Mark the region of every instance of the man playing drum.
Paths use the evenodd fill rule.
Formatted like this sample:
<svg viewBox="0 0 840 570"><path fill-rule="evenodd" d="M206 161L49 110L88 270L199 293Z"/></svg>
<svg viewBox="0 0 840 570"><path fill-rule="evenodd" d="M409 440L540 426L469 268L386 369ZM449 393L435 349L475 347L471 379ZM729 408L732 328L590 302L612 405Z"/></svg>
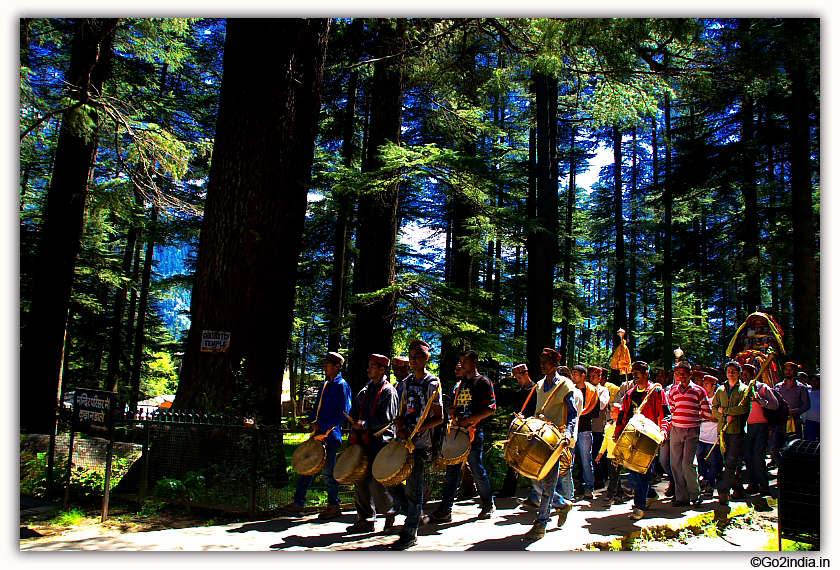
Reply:
<svg viewBox="0 0 840 570"><path fill-rule="evenodd" d="M618 441L621 433L639 406L647 399L646 403L642 410L642 414L658 426L663 435L668 431L670 419L670 411L665 399L665 393L659 385L650 383L648 377L649 369L648 364L642 361L637 361L632 364L634 388L627 391L622 400L621 407L614 434L614 440ZM634 509L629 518L639 520L644 517L646 511L658 496L650 484L653 472L653 461L645 473L629 470L629 480L630 486L634 491Z"/></svg>
<svg viewBox="0 0 840 570"><path fill-rule="evenodd" d="M482 503L478 519L489 519L494 509L493 494L488 475L482 461L484 442L483 420L495 413L496 403L492 381L477 370L478 354L473 350L467 350L460 355L463 377L456 388L452 407L448 410L451 420L449 429L467 428L466 432L458 432L470 437L470 451L467 459ZM452 509L461 473L461 464L447 465L442 499L438 507L429 517L432 522L450 522Z"/></svg>
<svg viewBox="0 0 840 570"><path fill-rule="evenodd" d="M350 410L350 416L356 419L350 439L351 444L358 443L364 450L372 464L378 452L394 437L393 427L387 427L395 419L398 409L397 391L387 380L387 368L390 362L388 358L377 353L370 356L367 374L370 380L359 392ZM355 504L357 513L357 521L345 531L349 534L373 532L376 515L374 496L380 504L392 504L392 500L383 485L376 480L369 470L365 477L354 485ZM392 507L386 514L385 531L393 526L395 512ZM384 432L377 434L384 428Z"/></svg>
<svg viewBox="0 0 840 570"><path fill-rule="evenodd" d="M542 417L559 428L562 434L562 444L573 450L577 433L578 412L574 400L574 386L571 379L558 375L559 353L551 348L545 348L540 356L541 371L546 375L538 382L535 392L537 396L537 409L542 411ZM564 524L573 506L555 492L559 475L559 465L555 465L543 479L533 482L540 496L540 502L538 514L531 530L527 533L526 537L534 540L542 538L545 534L553 505L558 515L558 528Z"/></svg>
<svg viewBox="0 0 840 570"><path fill-rule="evenodd" d="M520 364L513 367L512 372L519 387L512 400L513 410L527 417L533 416L536 410L536 397L531 393L536 384L531 380L526 364ZM516 494L519 475L509 464L500 493L496 496L505 497L512 497ZM516 499L523 505L538 508L538 496L532 487L531 496L527 499Z"/></svg>
<svg viewBox="0 0 840 570"><path fill-rule="evenodd" d="M690 504L698 505L703 501L694 463L699 440L701 421L712 417L708 396L703 388L691 381L691 364L684 360L677 363L674 370L674 382L666 396L671 410L670 459L675 496L672 500L672 506L684 507Z"/></svg>
<svg viewBox="0 0 840 570"><path fill-rule="evenodd" d="M425 369L430 356L430 346L425 342L418 339L409 343L409 365L414 373L399 383L397 390L400 401L400 409L395 422L397 438L408 439L416 427L416 432L412 440L414 448L412 469L404 485L398 485L386 488L396 504L406 515L405 523L397 541L391 544L392 549L405 550L417 543L417 531L423 520L422 506L424 485L424 465L429 458L431 447L431 434L430 429L443 422L443 406L439 379Z"/></svg>
<svg viewBox="0 0 840 570"><path fill-rule="evenodd" d="M345 415L350 409L352 395L349 387L342 377L340 371L345 358L336 352L330 352L323 358L323 367L327 380L322 384L311 412L303 421L311 424L315 438L325 435L324 442L326 449L326 462L321 470L327 487L328 505L318 516L319 519L331 519L341 515L339 496L339 485L333 476L337 452L342 443L339 425L345 420ZM302 512L305 505L307 492L315 475L299 475L293 502L282 508L283 514L294 516Z"/></svg>

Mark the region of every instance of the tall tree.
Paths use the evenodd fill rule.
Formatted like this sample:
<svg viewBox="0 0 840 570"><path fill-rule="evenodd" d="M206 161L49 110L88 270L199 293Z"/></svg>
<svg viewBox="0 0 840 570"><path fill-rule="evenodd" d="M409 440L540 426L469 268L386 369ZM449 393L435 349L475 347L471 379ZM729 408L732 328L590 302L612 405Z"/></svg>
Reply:
<svg viewBox="0 0 840 570"><path fill-rule="evenodd" d="M192 319L180 381L174 405L182 409L196 408L219 410L228 407L235 395L235 374L244 358L243 374L256 396L251 404L269 418L279 413L288 341L292 330L296 275L305 215L320 101L320 92L329 26L329 19L232 19L228 21L218 123L204 217L199 244L191 309ZM228 352L212 353L200 351L203 330L231 333Z"/></svg>

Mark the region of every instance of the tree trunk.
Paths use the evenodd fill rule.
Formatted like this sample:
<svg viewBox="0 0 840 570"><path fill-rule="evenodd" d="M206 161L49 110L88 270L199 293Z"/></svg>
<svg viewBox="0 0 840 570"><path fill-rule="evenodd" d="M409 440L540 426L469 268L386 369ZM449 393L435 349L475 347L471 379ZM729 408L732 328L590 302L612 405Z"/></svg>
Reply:
<svg viewBox="0 0 840 570"><path fill-rule="evenodd" d="M153 205L146 233L146 251L143 266L143 271L138 304L134 346L131 373L130 391L131 397L129 405L132 411L136 411L136 404L139 399L140 391L140 379L143 362L143 347L145 340L145 330L146 318L149 302L149 293L154 257L155 239L154 241L155 230L154 226L157 220L158 207Z"/></svg>
<svg viewBox="0 0 840 570"><path fill-rule="evenodd" d="M377 192L364 194L359 200L358 221L356 245L359 252L354 272L354 294L363 294L378 291L394 284L396 274L395 255L399 220L397 213L400 185L398 177L392 177ZM395 27L383 19L378 22L374 57L379 58L374 65L368 150L361 169L366 173L374 172L385 165L379 147L389 142L400 144L403 77L400 57L390 57L402 52L406 21L400 18ZM348 366L346 378L354 393L360 389L366 381L365 371L371 354L378 353L390 356L393 342L393 329L396 312L396 292L389 292L355 305L355 345Z"/></svg>
<svg viewBox="0 0 840 570"><path fill-rule="evenodd" d="M255 393L251 405L269 420L279 419L286 350L292 329L298 259L301 246L320 102L320 90L329 26L329 19L265 19L228 19L218 120L205 212L198 249L191 309L192 322L175 405L178 409L198 408L216 411L227 408L236 394L234 373L244 358L244 378ZM228 352L201 352L202 331L230 332Z"/></svg>
<svg viewBox="0 0 840 570"><path fill-rule="evenodd" d="M64 115L61 125L54 167L42 219L40 241L33 267L31 304L25 327L22 331L21 362L27 371L20 379L20 401L26 405L21 411L21 428L33 433L51 433L55 428L55 414L61 391L62 354L76 261L84 228L85 209L90 173L96 149L95 133L85 136L71 125L85 116L96 125L100 121L97 113L89 107L80 107ZM112 56L113 31L119 20L79 19L75 22L70 64L66 79L71 88L71 97L84 100L90 92L101 92L105 80L109 75Z"/></svg>
<svg viewBox="0 0 840 570"><path fill-rule="evenodd" d="M673 342L672 269L673 244L672 223L672 210L673 200L670 188L672 172L672 147L671 114L670 96L666 93L665 98L665 187L663 191L664 212L662 228L663 252L662 276L663 298L663 312L662 319L663 325L662 364L665 369L670 369L673 358Z"/></svg>
<svg viewBox="0 0 840 570"><path fill-rule="evenodd" d="M613 130L614 176L613 211L616 230L615 237L615 254L616 266L613 315L613 332L620 328L627 329L627 318L626 264L624 242L622 165L622 134L618 127L614 125ZM613 335L613 351L620 343L620 339L617 335Z"/></svg>
<svg viewBox="0 0 840 570"><path fill-rule="evenodd" d="M563 280L567 283L573 283L571 271L573 248L573 220L576 201L576 170L577 166L575 146L577 130L573 125L571 129L569 160L569 180L566 198L565 227L563 268ZM568 363L574 361L574 327L571 323L569 316L571 310L569 300L563 299L563 319L561 323L561 332L562 344L566 349Z"/></svg>
<svg viewBox="0 0 840 570"><path fill-rule="evenodd" d="M632 155L630 201L631 212L630 231L630 243L628 285L629 300L628 311L627 344L631 355L636 355L636 340L638 309L637 265L638 239L638 232L636 220L638 188L637 131L635 126L632 130Z"/></svg>

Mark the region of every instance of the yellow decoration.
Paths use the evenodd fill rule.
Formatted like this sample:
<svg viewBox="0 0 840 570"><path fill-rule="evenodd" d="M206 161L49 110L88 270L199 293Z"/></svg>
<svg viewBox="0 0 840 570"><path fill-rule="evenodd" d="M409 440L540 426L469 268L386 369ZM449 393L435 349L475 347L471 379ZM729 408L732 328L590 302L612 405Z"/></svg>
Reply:
<svg viewBox="0 0 840 570"><path fill-rule="evenodd" d="M612 356L610 365L612 369L618 370L621 375L626 375L631 373L632 365L629 350L626 345L626 341L622 338L621 345L617 347Z"/></svg>

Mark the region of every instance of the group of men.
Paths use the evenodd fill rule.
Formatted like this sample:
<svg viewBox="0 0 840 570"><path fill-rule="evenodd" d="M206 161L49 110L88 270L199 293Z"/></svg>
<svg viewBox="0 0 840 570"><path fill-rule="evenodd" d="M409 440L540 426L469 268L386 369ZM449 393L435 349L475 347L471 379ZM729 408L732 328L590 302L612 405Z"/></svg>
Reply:
<svg viewBox="0 0 840 570"><path fill-rule="evenodd" d="M731 361L726 366L727 381L718 387L716 377L707 374L692 381L692 366L683 360L674 367L674 383L666 387L649 379L649 364L639 360L632 364L632 379L619 386L608 382L604 368L562 365L558 351L545 347L540 356L541 380L533 382L524 363L511 369L520 387L513 400L517 413L553 423L561 434L561 444L578 454L582 469L584 501L593 499L596 481L610 480L603 500L622 503L627 490L633 495L632 520L640 520L658 497L652 486L655 460L644 473L628 470L629 490L620 486L620 470L612 461L616 441L634 414L641 413L663 433L659 460L672 480L667 493L674 507L697 505L716 487L720 505L749 492L768 492L768 476L765 461L768 439L774 462L782 464L778 452L788 435L786 429L770 432L764 411L779 408L778 394L789 404L792 425L802 427L801 414L809 409L808 389L794 378L796 363L785 363L785 383L777 391L755 379L756 368ZM354 488L357 521L346 529L348 534L373 533L377 506L385 506L385 533L399 535L391 547L402 551L416 544L418 528L424 524L449 522L463 472L461 463L447 466L442 499L432 515L424 515L424 465L432 460L432 429L442 424L468 432L471 446L466 459L480 498L479 520L493 517L495 497L483 461L484 423L497 410L493 382L478 371L478 356L472 349L461 353L449 409L444 412L441 381L426 369L431 347L420 339L410 342L408 359L395 357L396 388L388 380L389 358L379 354L369 356L368 381L353 400L349 386L340 376L344 358L333 351L324 356L325 379L308 418L314 437L321 438L327 451L323 471L329 503L317 517L327 520L341 515L337 481L333 478L337 452L342 443L340 425L348 416L352 425L349 442L361 444L372 465L378 453L395 438L410 445L412 469L404 482L386 487L369 472ZM575 496L571 468L561 475L558 463L541 479L531 481L531 494L519 502L538 511L527 538L542 539L554 513L559 527L565 524ZM301 476L292 502L282 509L290 517L302 512L313 476ZM512 496L516 491L518 475L510 468L499 495ZM737 475L741 459L749 472L750 484L745 492ZM395 517L400 511L406 516L402 529L396 533Z"/></svg>

